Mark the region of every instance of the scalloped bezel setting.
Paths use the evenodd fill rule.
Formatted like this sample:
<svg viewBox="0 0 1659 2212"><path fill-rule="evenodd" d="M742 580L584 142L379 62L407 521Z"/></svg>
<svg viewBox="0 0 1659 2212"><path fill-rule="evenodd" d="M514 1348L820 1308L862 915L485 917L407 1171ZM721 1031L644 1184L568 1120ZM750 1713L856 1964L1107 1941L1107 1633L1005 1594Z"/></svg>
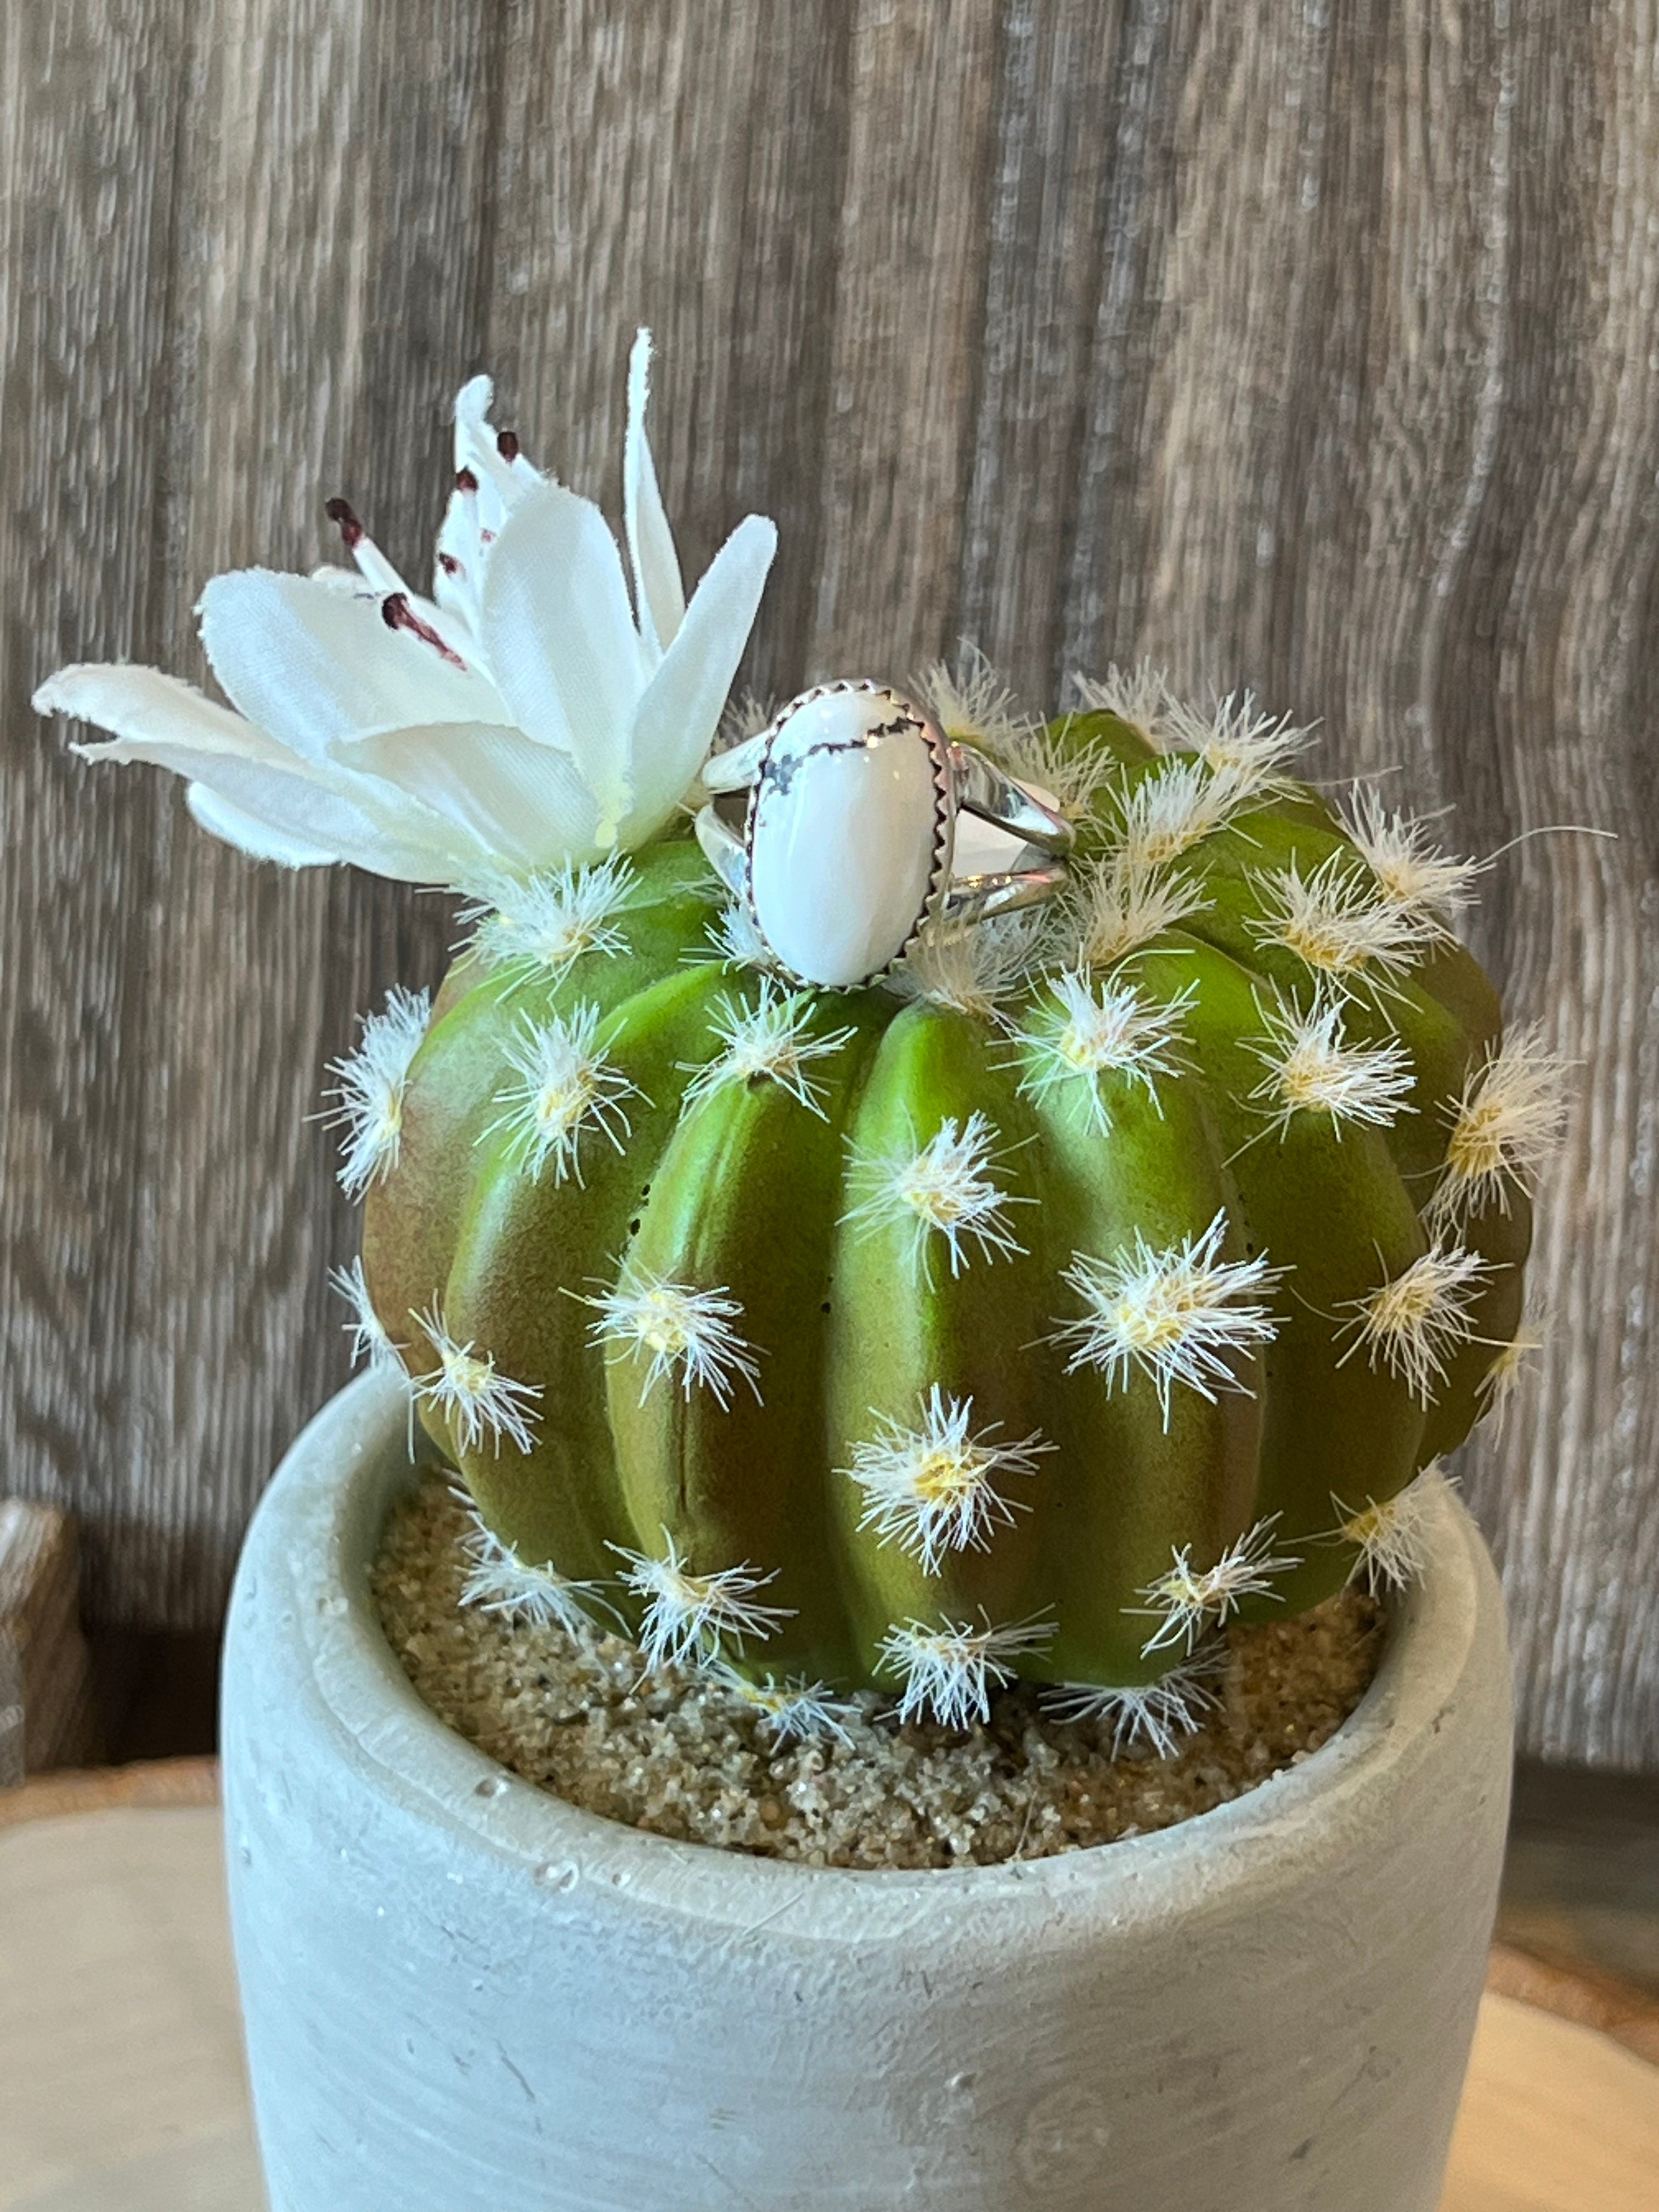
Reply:
<svg viewBox="0 0 1659 2212"><path fill-rule="evenodd" d="M873 981L902 956L941 902L951 875L956 813L951 745L942 732L919 708L887 688L866 681L825 684L793 700L768 728L749 801L744 834L748 906L757 930L781 965L805 981L823 988L851 988Z"/></svg>

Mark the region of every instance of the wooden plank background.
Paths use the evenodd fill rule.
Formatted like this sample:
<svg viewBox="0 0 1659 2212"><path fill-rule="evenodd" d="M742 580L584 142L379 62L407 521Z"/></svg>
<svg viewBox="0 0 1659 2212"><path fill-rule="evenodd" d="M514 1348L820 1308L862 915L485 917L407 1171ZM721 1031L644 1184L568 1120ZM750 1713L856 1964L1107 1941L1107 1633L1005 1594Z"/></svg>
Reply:
<svg viewBox="0 0 1659 2212"><path fill-rule="evenodd" d="M314 1110L325 1066L388 981L435 979L448 935L443 901L361 878L257 869L196 834L161 775L79 769L27 708L31 684L64 659L125 655L199 673L191 608L205 577L239 562L305 568L330 551L322 500L343 489L406 565L422 564L444 493L445 406L465 373L489 365L530 451L616 507L627 342L648 320L661 344L654 425L667 501L696 567L749 507L776 516L783 541L749 672L772 693L826 672L902 673L968 635L1038 701L1073 670L1150 652L1189 686L1242 684L1328 725L1331 771L1371 770L1483 851L1545 823L1612 825L1620 842L1539 837L1498 864L1476 928L1514 1006L1584 1064L1567 1148L1547 1181L1538 1279L1554 1315L1540 1378L1521 1416L1463 1470L1510 1585L1528 1748L1611 1764L1659 1765L1658 832L1654 622L1659 561L1659 28L1649 0L732 0L723 7L574 0L33 0L0 27L0 572L4 841L0 1228L2 1487L70 1502L84 1516L96 1609L109 1620L198 1626L218 1617L239 1533L276 1454L343 1370L324 1273L355 1239Z"/></svg>

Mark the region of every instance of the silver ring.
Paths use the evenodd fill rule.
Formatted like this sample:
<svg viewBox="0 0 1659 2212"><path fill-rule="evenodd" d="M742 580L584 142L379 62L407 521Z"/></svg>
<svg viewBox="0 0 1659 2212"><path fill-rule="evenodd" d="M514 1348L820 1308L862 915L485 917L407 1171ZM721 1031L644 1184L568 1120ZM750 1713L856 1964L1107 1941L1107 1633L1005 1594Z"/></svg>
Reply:
<svg viewBox="0 0 1659 2212"><path fill-rule="evenodd" d="M790 702L759 735L709 759L702 780L712 796L696 818L699 842L726 889L740 902L780 967L802 982L823 988L857 988L891 969L930 922L972 923L1039 903L1064 887L1075 831L1060 812L973 746L949 738L931 714L889 688L864 678L818 685ZM957 874L961 817L989 825L993 836L975 835L978 866Z"/></svg>

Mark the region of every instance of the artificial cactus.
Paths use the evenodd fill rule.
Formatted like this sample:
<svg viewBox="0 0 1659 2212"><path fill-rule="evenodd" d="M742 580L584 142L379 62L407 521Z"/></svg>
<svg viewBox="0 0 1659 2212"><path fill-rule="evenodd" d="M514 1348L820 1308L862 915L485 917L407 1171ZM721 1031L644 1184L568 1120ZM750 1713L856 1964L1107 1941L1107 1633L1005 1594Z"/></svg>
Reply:
<svg viewBox="0 0 1659 2212"><path fill-rule="evenodd" d="M891 975L863 989L811 994L769 975L685 837L592 869L500 884L422 1028L400 1000L341 1074L351 1174L367 1188L363 1267L351 1283L365 1343L409 1370L422 1420L460 1470L482 1517L480 1589L560 1612L611 1607L652 1655L715 1663L783 1709L855 1685L892 1687L906 1710L965 1722L1013 1674L1063 1686L1073 1710L1175 1711L1206 1634L1228 1618L1306 1608L1361 1570L1391 1576L1410 1564L1413 1481L1462 1440L1515 1364L1537 1148L1554 1121L1553 1066L1530 1036L1504 1050L1495 992L1450 927L1472 872L1364 799L1344 818L1286 769L1304 735L1231 705L1200 721L1148 679L1112 680L1079 712L1024 732L943 685L939 719L1057 794L1078 827L1075 892L1063 912L920 940Z"/></svg>
<svg viewBox="0 0 1659 2212"><path fill-rule="evenodd" d="M853 741L821 742L825 693L765 769L796 827L822 821L784 779L822 784L836 834L759 848L760 802L748 818L750 929L676 821L701 763L719 800L743 779L708 757L777 542L769 521L746 517L687 598L645 429L651 345L641 331L630 356L622 484L627 568L598 507L535 469L475 378L456 398L454 467L428 599L413 591L343 500L330 503L356 572L218 576L202 596L203 645L230 708L154 670L75 665L50 678L34 702L110 731L90 757L177 770L203 826L255 857L299 868L338 862L478 894L472 939L437 998L397 991L337 1073L346 1189L368 1200L363 1256L343 1275L359 1352L398 1370L479 1508L468 1589L476 1601L567 1618L608 1607L655 1656L696 1660L744 1683L781 1730L832 1714L836 1688L890 1685L904 1711L966 1721L1015 1673L1158 1739L1195 1699L1209 1632L1234 1615L1305 1608L1355 1572L1399 1579L1418 1551L1419 1478L1515 1378L1533 1174L1559 1119L1557 1065L1530 1031L1501 1048L1497 998L1452 932L1479 866L1446 858L1363 791L1343 817L1288 771L1305 735L1234 702L1195 717L1145 672L1083 689L1081 709L1044 727L1023 724L981 670L964 690L936 671L928 727L908 709ZM949 930L948 805L1007 828L1056 825L1045 792L1075 827L1070 896L1029 918ZM900 930L858 989L799 990L803 974L839 984L875 915ZM761 909L779 898L811 958L768 973ZM1051 893L1066 839L1036 837L1046 863L994 861ZM882 802L851 757L864 744L899 776ZM1001 760L994 804L953 780L996 774L951 739ZM945 811L907 845L930 787Z"/></svg>

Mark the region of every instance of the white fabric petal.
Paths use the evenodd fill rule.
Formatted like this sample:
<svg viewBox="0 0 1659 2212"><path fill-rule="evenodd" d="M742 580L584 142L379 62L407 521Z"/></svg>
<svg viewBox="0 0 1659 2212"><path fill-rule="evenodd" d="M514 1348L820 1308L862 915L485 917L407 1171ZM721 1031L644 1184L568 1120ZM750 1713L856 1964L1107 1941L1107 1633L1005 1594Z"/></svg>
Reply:
<svg viewBox="0 0 1659 2212"><path fill-rule="evenodd" d="M451 494L437 538L434 566L434 599L450 618L461 617L471 629L476 629L483 558L478 534L476 499L458 490ZM445 567L446 558L454 564L453 571Z"/></svg>
<svg viewBox="0 0 1659 2212"><path fill-rule="evenodd" d="M556 484L544 482L519 504L492 550L483 586L480 639L499 690L520 726L541 742L568 750L600 805L602 839L629 809L629 734L646 680L642 659L617 547L598 507Z"/></svg>
<svg viewBox="0 0 1659 2212"><path fill-rule="evenodd" d="M187 738L153 735L76 748L90 762L149 763L179 774L294 843L382 875L421 883L452 883L469 878L491 858L489 849L465 828L371 775L353 775L326 763L313 764L273 747L276 762L241 750L198 745Z"/></svg>
<svg viewBox="0 0 1659 2212"><path fill-rule="evenodd" d="M271 861L293 868L337 864L341 858L334 850L303 842L225 800L201 783L189 783L185 794L188 809L200 827L252 858Z"/></svg>
<svg viewBox="0 0 1659 2212"><path fill-rule="evenodd" d="M595 854L596 804L570 757L516 731L489 726L424 725L365 737L351 747L349 757L451 819L508 867L538 868Z"/></svg>
<svg viewBox="0 0 1659 2212"><path fill-rule="evenodd" d="M479 487L474 495L478 528L490 538L498 536L505 520L521 499L540 480L539 474L521 457L511 464L501 455L495 428L488 419L495 390L490 378L478 375L463 387L456 400L454 453L457 471L469 471Z"/></svg>
<svg viewBox="0 0 1659 2212"><path fill-rule="evenodd" d="M634 804L621 840L629 848L646 842L670 818L706 760L755 619L777 544L776 526L768 519L752 514L739 525L717 554L694 594L680 629L640 704L633 733Z"/></svg>
<svg viewBox="0 0 1659 2212"><path fill-rule="evenodd" d="M418 720L505 720L509 718L493 684L477 670L458 668L431 643L386 626L379 599L304 577L254 569L216 577L205 586L200 604L202 638L216 678L241 713L307 758L320 760L338 740L375 729L404 726Z"/></svg>
<svg viewBox="0 0 1659 2212"><path fill-rule="evenodd" d="M465 458L461 443L464 423L470 426L487 422L493 404L494 392L493 380L487 374L480 374L468 380L458 393L454 409L457 434L455 458L458 469L465 465Z"/></svg>
<svg viewBox="0 0 1659 2212"><path fill-rule="evenodd" d="M134 665L78 663L58 671L39 687L31 701L36 713L61 714L96 726L121 739L186 743L204 750L237 753L278 765L290 764L289 753L261 729L181 680L158 670Z"/></svg>
<svg viewBox="0 0 1659 2212"><path fill-rule="evenodd" d="M351 859L378 872L419 881L451 879L444 848L453 839L446 823L393 792L350 798L348 776L312 768L254 725L172 676L143 667L82 665L64 669L40 686L33 700L38 711L65 714L113 732L112 742L76 747L89 761L153 763L192 778L191 811L204 826L243 849L297 866Z"/></svg>
<svg viewBox="0 0 1659 2212"><path fill-rule="evenodd" d="M624 465L624 507L626 535L634 578L638 625L653 666L676 635L685 612L684 586L676 549L664 509L645 426L651 353L651 334L643 329L638 332L629 360Z"/></svg>

